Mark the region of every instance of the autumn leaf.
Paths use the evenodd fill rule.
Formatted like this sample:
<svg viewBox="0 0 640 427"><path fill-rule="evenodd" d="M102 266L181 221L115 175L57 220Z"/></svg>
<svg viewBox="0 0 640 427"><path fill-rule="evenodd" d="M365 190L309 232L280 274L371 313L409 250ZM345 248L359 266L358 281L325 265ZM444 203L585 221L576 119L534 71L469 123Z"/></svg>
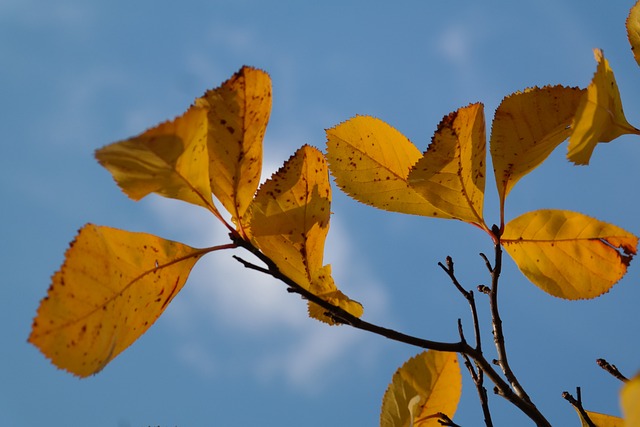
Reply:
<svg viewBox="0 0 640 427"><path fill-rule="evenodd" d="M586 92L582 97L572 124L572 133L570 137L567 156L569 160L577 164L584 165L588 164L596 144L600 142L609 142L618 137L625 134L640 134L639 130L629 124L625 118L619 92L612 69L600 49L594 49L594 56L598 63L597 70Z"/></svg>
<svg viewBox="0 0 640 427"><path fill-rule="evenodd" d="M640 405L638 404L640 401L640 375L636 375L635 377L625 383L620 393L620 401L624 418L624 427L635 427L640 426Z"/></svg>
<svg viewBox="0 0 640 427"><path fill-rule="evenodd" d="M585 411L589 417L593 424L594 424L598 427L624 427L624 419L615 416L589 411ZM590 427L587 421L583 418L578 411L581 421L582 427Z"/></svg>
<svg viewBox="0 0 640 427"><path fill-rule="evenodd" d="M523 177L541 164L557 146L567 138L571 131L569 127L584 91L580 89L560 86L547 86L542 88L534 87L521 92L517 92L505 98L495 112L490 141L490 150L500 199L501 213L504 213L504 201L515 184Z"/></svg>
<svg viewBox="0 0 640 427"><path fill-rule="evenodd" d="M327 158L333 175L337 184L346 194L363 203L384 210L426 216L445 216L445 214L429 202L408 183L407 179L411 168L421 157L420 151L401 133L381 120L367 116L357 116L326 131L327 139Z"/></svg>
<svg viewBox="0 0 640 427"><path fill-rule="evenodd" d="M631 9L626 21L626 25L628 37L636 62L640 65L640 1L638 1Z"/></svg>
<svg viewBox="0 0 640 427"><path fill-rule="evenodd" d="M431 427L442 426L438 421L438 413L446 414L449 418L453 418L461 395L462 387L462 379L456 353L440 352L432 350L421 353L408 360L393 376L392 380L383 397L380 427Z"/></svg>
<svg viewBox="0 0 640 427"><path fill-rule="evenodd" d="M142 335L153 324L184 285L192 267L202 255L215 249L195 249L179 243L162 239L152 235L87 224L83 227L65 255L65 261L60 270L54 274L47 296L42 300L28 340L37 347L57 366L81 377L95 374Z"/></svg>
<svg viewBox="0 0 640 427"><path fill-rule="evenodd" d="M212 203L208 168L206 111L201 108L192 107L181 116L173 120L161 124L133 138L108 145L96 151L95 155L100 164L110 171L117 183L128 196L135 200L139 200L151 193L156 193L166 197L177 199L205 207L215 213L218 212Z"/></svg>
<svg viewBox="0 0 640 427"><path fill-rule="evenodd" d="M623 277L632 258L637 252L638 238L625 230L579 213L560 210L538 210L526 213L507 224L501 238L501 243L526 277L533 283L549 294L570 300L594 298L606 292Z"/></svg>
<svg viewBox="0 0 640 427"><path fill-rule="evenodd" d="M208 91L204 96L196 100L196 105L206 108L208 121L209 178L211 191L231 215L238 228L243 229L243 217L257 190L261 175L263 151L262 144L271 109L271 81L267 73L257 69L245 66L217 89Z"/></svg>
<svg viewBox="0 0 640 427"><path fill-rule="evenodd" d="M485 178L486 140L483 104L476 103L460 109L446 116L440 123L431 143L421 159L413 166L408 176L409 186L423 197L449 217L459 219L486 228L483 219L483 209Z"/></svg>
<svg viewBox="0 0 640 427"><path fill-rule="evenodd" d="M337 306L349 313L357 317L361 317L363 313L363 308L360 303L349 298L337 288L331 274L331 265L326 265L322 268L314 272L310 289L312 293L335 306ZM341 324L331 317L325 314L325 309L318 305L310 301L308 304L309 316L316 319L332 325Z"/></svg>

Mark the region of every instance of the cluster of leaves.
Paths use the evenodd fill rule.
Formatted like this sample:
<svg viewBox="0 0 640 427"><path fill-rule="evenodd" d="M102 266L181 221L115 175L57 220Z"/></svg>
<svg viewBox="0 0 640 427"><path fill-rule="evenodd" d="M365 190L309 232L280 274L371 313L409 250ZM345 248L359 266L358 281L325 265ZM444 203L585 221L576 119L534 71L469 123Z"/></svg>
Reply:
<svg viewBox="0 0 640 427"><path fill-rule="evenodd" d="M601 296L622 278L637 250L638 238L626 230L576 212L549 209L532 211L505 223L505 201L517 182L537 167L568 138L568 160L587 165L596 145L626 134L640 134L625 118L614 75L602 52L596 49L597 71L586 89L552 86L530 88L507 96L494 113L489 144L499 199L500 225L488 226L483 214L487 155L484 110L482 103L469 104L443 118L424 154L397 130L373 117L357 116L327 130L327 153L303 145L273 176L259 186L262 166L262 143L271 108L271 82L266 72L245 66L221 86L204 94L184 114L134 137L96 150L96 157L126 194L136 201L152 193L194 204L209 210L229 231L230 243L199 249L152 235L87 224L79 231L37 312L29 339L57 366L83 378L99 372L152 325L187 281L191 268L208 252L243 247L265 264L260 266L235 257L246 266L275 277L309 301L309 316L332 325L345 324L429 349L406 362L395 374L382 402L381 426L455 425L452 420L461 392L461 374L456 353L460 353L486 403L482 379L485 374L496 384L497 391L542 425L547 425L509 369L502 342L497 349L505 382L482 355L473 295L456 283L451 259L444 268L471 305L476 325L476 347L468 346L461 330L459 343L438 343L414 338L361 321L363 307L340 291L331 276L331 266L323 263L324 246L329 227L331 195L329 169L342 190L360 202L388 211L464 221L486 232L496 246L494 266L487 262L494 284L486 292L496 297L502 247L531 282L553 296L574 300ZM639 399L640 377L627 384L622 399L629 423L640 414L635 404ZM629 38L640 65L640 2L633 8L627 22ZM583 424L596 421L603 426L619 425L617 418L579 410ZM492 306L494 334L501 336L497 306ZM228 213L232 221L226 221L218 206Z"/></svg>

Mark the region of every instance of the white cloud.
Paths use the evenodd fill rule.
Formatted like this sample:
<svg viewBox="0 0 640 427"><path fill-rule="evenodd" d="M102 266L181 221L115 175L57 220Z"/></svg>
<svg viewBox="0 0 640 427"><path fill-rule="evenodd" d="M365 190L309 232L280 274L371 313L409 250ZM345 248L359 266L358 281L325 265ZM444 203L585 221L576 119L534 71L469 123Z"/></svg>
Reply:
<svg viewBox="0 0 640 427"><path fill-rule="evenodd" d="M178 357L195 370L205 375L212 375L216 372L213 355L209 355L203 348L193 344L193 339L202 329L202 321L210 323L212 331L224 329L225 334L240 335L259 341L261 349L254 354L242 356L252 358L246 364L254 367L251 372L259 380L283 379L292 387L307 392L314 392L330 381L333 365L338 362L359 366L358 359L364 357L362 344L365 332L353 330L347 327L330 327L308 318L306 304L297 297L286 292L284 285L266 275L245 268L232 259L229 250L207 255L195 268L185 288L174 302L168 314L179 336ZM327 246L327 262L334 262L334 275L339 287L352 297L365 303L365 314L373 314L379 319L384 313L386 299L381 287L368 274L367 265L352 248L348 232L340 224L338 219L333 218ZM149 206L163 228L168 229L162 235L199 247L228 243L224 227L204 209L157 198ZM221 372L226 370L225 365L233 366L237 361L223 359L227 353L215 354ZM240 256L252 262L250 254L238 252Z"/></svg>
<svg viewBox="0 0 640 427"><path fill-rule="evenodd" d="M471 39L469 33L461 26L457 25L455 26L451 26L445 29L436 42L436 50L440 53L447 59L453 63L460 66L464 66L468 61L470 50Z"/></svg>

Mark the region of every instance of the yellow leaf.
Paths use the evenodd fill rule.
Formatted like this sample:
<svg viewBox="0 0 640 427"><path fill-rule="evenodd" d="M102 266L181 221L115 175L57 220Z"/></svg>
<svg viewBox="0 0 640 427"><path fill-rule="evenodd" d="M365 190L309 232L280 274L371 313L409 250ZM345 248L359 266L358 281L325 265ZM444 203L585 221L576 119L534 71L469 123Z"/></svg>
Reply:
<svg viewBox="0 0 640 427"><path fill-rule="evenodd" d="M500 199L501 213L504 209L504 201L515 184L524 176L541 164L557 146L565 140L570 134L569 126L576 110L583 90L576 88L569 88L561 86L548 86L541 88L532 88L512 94L504 99L497 109L494 117L490 142L490 148Z"/></svg>
<svg viewBox="0 0 640 427"><path fill-rule="evenodd" d="M196 105L206 108L208 112L208 126L209 174L211 190L231 215L239 228L243 228L243 217L259 185L262 166L262 144L271 109L271 81L268 75L263 71L245 66L218 88L210 91L196 101Z"/></svg>
<svg viewBox="0 0 640 427"><path fill-rule="evenodd" d="M435 207L410 186L407 180L410 169L421 157L420 151L402 134L381 120L367 116L357 116L326 131L327 137L327 156L331 171L339 187L346 193L360 202L385 210L427 216L445 216L445 214Z"/></svg>
<svg viewBox="0 0 640 427"><path fill-rule="evenodd" d="M61 268L53 277L47 296L42 300L28 341L36 346L57 366L82 378L96 373L143 334L152 325L183 286L195 262L210 249L200 250L144 233L134 233L116 229L87 224L80 232L66 253L65 261Z"/></svg>
<svg viewBox="0 0 640 427"><path fill-rule="evenodd" d="M618 417L613 416L590 411L585 411L589 417L590 420L598 427L623 427L624 423L623 419ZM589 425L586 420L585 421L579 412L578 413L581 420L582 427L589 427Z"/></svg>
<svg viewBox="0 0 640 427"><path fill-rule="evenodd" d="M201 206L216 212L212 203L208 169L206 110L192 106L187 112L172 121L165 122L133 138L108 145L96 151L95 155L100 164L111 172L115 180L125 193L134 200L138 200L151 193L156 193L166 197L178 199Z"/></svg>
<svg viewBox="0 0 640 427"><path fill-rule="evenodd" d="M640 1L638 1L631 9L626 21L626 25L628 37L636 61L640 66Z"/></svg>
<svg viewBox="0 0 640 427"><path fill-rule="evenodd" d="M330 265L326 265L314 273L310 290L316 295L335 306L338 306L349 313L357 317L361 317L363 313L363 308L361 304L356 301L350 299L338 289L331 275L331 269ZM332 325L340 324L331 317L326 315L324 310L321 306L309 301L309 316L316 319Z"/></svg>
<svg viewBox="0 0 640 427"><path fill-rule="evenodd" d="M635 377L625 383L620 394L620 401L624 418L624 427L636 427L640 426L640 375L636 375Z"/></svg>
<svg viewBox="0 0 640 427"><path fill-rule="evenodd" d="M443 413L452 419L454 415L462 392L462 378L456 354L430 350L422 353L408 360L394 375L391 383L384 394L382 405L380 427L439 427L437 413Z"/></svg>
<svg viewBox="0 0 640 427"><path fill-rule="evenodd" d="M461 108L445 117L439 125L432 141L424 155L413 167L408 176L409 185L448 217L462 220L486 228L483 219L483 206L485 182L486 140L483 105L478 103Z"/></svg>
<svg viewBox="0 0 640 427"><path fill-rule="evenodd" d="M306 289L310 289L312 274L323 266L323 256L325 240L329 228L331 193L326 162L322 153L313 147L303 146L268 180L260 187L251 206L251 233L254 244L277 265L281 272Z"/></svg>
<svg viewBox="0 0 640 427"><path fill-rule="evenodd" d="M559 210L539 210L524 214L508 223L501 238L502 245L528 279L547 293L559 297L572 300L593 298L605 293L618 281L623 277L632 258L637 252L638 237L618 227L575 212Z"/></svg>
<svg viewBox="0 0 640 427"><path fill-rule="evenodd" d="M571 126L573 130L569 140L568 152L567 156L573 163L584 165L588 164L593 151L598 142L608 142L624 134L640 134L639 130L629 124L625 118L618 88L613 72L600 49L594 49L594 56L598 63L597 70L586 92L582 97L573 122Z"/></svg>

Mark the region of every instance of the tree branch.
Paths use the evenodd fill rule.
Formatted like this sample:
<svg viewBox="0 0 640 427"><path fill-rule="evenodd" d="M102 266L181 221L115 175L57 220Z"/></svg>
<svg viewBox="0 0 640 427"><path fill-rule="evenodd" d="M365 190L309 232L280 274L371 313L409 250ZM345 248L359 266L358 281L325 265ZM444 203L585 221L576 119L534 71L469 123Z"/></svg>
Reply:
<svg viewBox="0 0 640 427"><path fill-rule="evenodd" d="M621 373L615 365L610 364L604 359L601 358L596 360L597 364L603 369L613 376L619 380L623 382L627 382L628 378Z"/></svg>
<svg viewBox="0 0 640 427"><path fill-rule="evenodd" d="M584 409L582 405L581 395L581 391L580 387L576 387L577 399L573 397L570 393L566 391L562 393L562 397L570 403L579 413L583 420L587 425L589 427L597 427L595 424L590 418L588 414Z"/></svg>

